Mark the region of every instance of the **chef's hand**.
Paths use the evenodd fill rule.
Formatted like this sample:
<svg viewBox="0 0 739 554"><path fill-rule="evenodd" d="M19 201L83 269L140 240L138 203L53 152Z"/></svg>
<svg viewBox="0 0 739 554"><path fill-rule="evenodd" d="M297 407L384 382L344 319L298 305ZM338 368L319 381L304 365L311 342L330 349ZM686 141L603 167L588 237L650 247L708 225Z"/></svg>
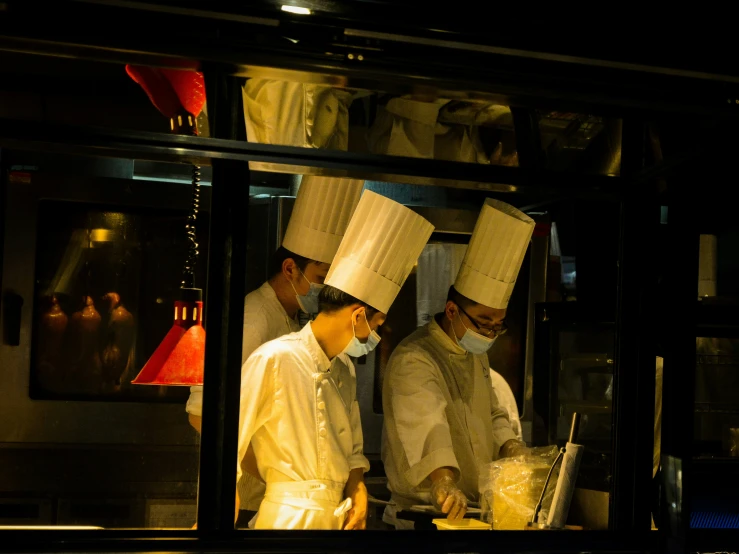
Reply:
<svg viewBox="0 0 739 554"><path fill-rule="evenodd" d="M362 530L366 529L366 523L368 503L368 494L364 480L362 467L351 470L345 489L345 498L351 498L352 502L352 506L347 515L343 529L346 530Z"/></svg>
<svg viewBox="0 0 739 554"><path fill-rule="evenodd" d="M432 486L430 491L433 504L436 509L440 510L447 515L447 519L452 520L458 520L463 518L467 511L467 499L464 494L455 484L452 470L447 468L440 468L431 473Z"/></svg>
<svg viewBox="0 0 739 554"><path fill-rule="evenodd" d="M529 454L532 450L523 442L515 439L511 439L502 446L500 450L500 457L503 458L520 456Z"/></svg>
<svg viewBox="0 0 739 554"><path fill-rule="evenodd" d="M239 493L237 488L235 495L234 519L234 526L235 526L238 519L239 512L240 508L240 498Z"/></svg>

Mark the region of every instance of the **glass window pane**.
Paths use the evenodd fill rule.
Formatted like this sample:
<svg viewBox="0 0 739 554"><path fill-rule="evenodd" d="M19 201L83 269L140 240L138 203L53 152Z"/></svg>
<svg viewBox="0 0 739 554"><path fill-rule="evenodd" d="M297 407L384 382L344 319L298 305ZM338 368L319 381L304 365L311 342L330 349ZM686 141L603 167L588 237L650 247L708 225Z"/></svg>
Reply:
<svg viewBox="0 0 739 554"><path fill-rule="evenodd" d="M518 160L512 114L509 107L477 95L447 91L419 94L388 94L380 90L369 90L323 84L295 82L260 77L247 79L243 88L243 97L247 138L251 142L429 159L510 166L518 166Z"/></svg>
<svg viewBox="0 0 739 554"><path fill-rule="evenodd" d="M546 156L546 168L554 170L570 170L580 172L605 175L619 175L621 158L622 121L618 119L586 114L556 111L539 111L539 126L542 148Z"/></svg>
<svg viewBox="0 0 739 554"><path fill-rule="evenodd" d="M3 275L4 339L0 352L3 375L0 392L0 525L92 526L106 528L191 528L195 522L199 456L198 435L189 425L185 407L189 387L131 384L173 326L174 303L178 298L188 246L185 230L192 197L191 185L164 180L134 180L134 160L73 157L26 152L3 151L4 162L8 163ZM201 252L194 285L205 288L210 190L203 186L197 232Z"/></svg>
<svg viewBox="0 0 739 554"><path fill-rule="evenodd" d="M695 380L693 460L692 470L696 488L691 497L691 528L733 528L739 508L735 486L737 469L736 460L739 456L739 338L735 314L738 294L736 247L738 236L732 219L722 217L720 206L717 213L706 214L700 228L708 232L699 236L698 311L698 336L696 340L696 366Z"/></svg>
<svg viewBox="0 0 739 554"><path fill-rule="evenodd" d="M559 447L568 441L572 412L583 414L582 432L577 440L585 449L580 476L581 482L572 505L573 522L594 529L607 529L611 468L614 328L611 295L615 295L615 240L616 212L607 205L587 206L564 200L529 212L536 222L535 236L523 262L505 317L509 332L497 339L488 353L488 363L511 391L506 403L509 419L515 414L520 420L518 433L530 446L550 448L523 469L536 474L535 478L521 478L520 484L527 490L523 508L533 510L545 478ZM436 228L395 298L384 323L376 331L382 337L375 351L352 359L363 439L362 452L371 465L364 478L371 498L367 523L370 529L390 529L387 502L397 502L397 489L389 476L390 459L383 459L383 429L387 424L387 389L383 385L401 343L421 327L443 320L450 285L454 283L487 193L460 188L417 185L409 181L366 180L363 188L393 199L430 221ZM250 313L249 302L270 289L285 292L281 307L299 329L310 321L292 299L307 292L301 274L287 282L282 266L274 266L273 254L283 243L298 193L307 178L294 173L297 167L272 164L269 172L252 171L252 183L258 186L273 185L271 192L251 195L249 221L258 223L249 234L250 263L247 268L249 288L244 317L256 327L262 324ZM260 477L267 471L274 477L274 467L291 459L289 440L282 441L279 453L264 434L253 438L254 459ZM238 484L243 501L237 527L244 529L252 519L264 492L251 476ZM444 517L433 508L428 495L420 508L406 507L399 519L412 523L415 529L434 528L433 518ZM592 256L580 229L590 226L593 216L583 217L586 206L598 214L600 249ZM283 431L314 415L313 409L296 406L294 414L281 416ZM468 520L482 518L477 478L474 490L470 490ZM537 204L533 198L501 195L497 198L521 207ZM523 529L525 518L494 523L499 529ZM249 373L253 389L267 391L267 404L273 405L270 389ZM258 353L246 361L245 372L259 361ZM543 305L550 317L542 321L535 316ZM467 428L458 431L471 440L475 432ZM452 404L434 403L442 414ZM478 418L477 407L470 407L469 418ZM576 281L575 258L583 276ZM533 342L547 336L549 346ZM290 472L303 465L290 461ZM349 171L341 177L362 177ZM418 403L418 414L429 407ZM613 278L613 290L603 291ZM556 481L550 484L549 503ZM401 397L390 402L412 402ZM603 267L610 267L613 275L604 273ZM504 501L498 494L498 510Z"/></svg>

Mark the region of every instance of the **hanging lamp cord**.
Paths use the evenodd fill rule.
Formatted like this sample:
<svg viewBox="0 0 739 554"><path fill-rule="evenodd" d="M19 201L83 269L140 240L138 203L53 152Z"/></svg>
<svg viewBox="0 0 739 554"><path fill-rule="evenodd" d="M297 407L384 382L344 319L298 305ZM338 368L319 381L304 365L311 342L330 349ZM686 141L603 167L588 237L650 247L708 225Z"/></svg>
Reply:
<svg viewBox="0 0 739 554"><path fill-rule="evenodd" d="M192 196L191 209L186 226L186 233L188 244L188 251L183 272L182 288L194 288L194 283L195 269L199 252L196 234L196 229L197 219L200 207L200 191L201 169L200 165L193 165L192 170Z"/></svg>

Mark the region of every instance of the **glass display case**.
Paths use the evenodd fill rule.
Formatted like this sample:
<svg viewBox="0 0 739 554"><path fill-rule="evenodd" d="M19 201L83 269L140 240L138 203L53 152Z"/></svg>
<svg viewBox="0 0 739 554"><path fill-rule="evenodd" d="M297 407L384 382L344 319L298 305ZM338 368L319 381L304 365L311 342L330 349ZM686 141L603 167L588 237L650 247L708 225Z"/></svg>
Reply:
<svg viewBox="0 0 739 554"><path fill-rule="evenodd" d="M577 442L585 447L577 483L578 488L609 493L611 486L613 426L614 322L596 318L577 302L536 304L536 315L533 399L534 403L533 441L536 445L553 444L563 445L568 440L573 413L581 413L581 422Z"/></svg>
<svg viewBox="0 0 739 554"><path fill-rule="evenodd" d="M187 216L175 211L160 211L143 208L104 207L50 200L39 201L36 259L34 326L29 393L33 399L158 400L183 403L186 398L186 389L174 387L142 387L130 384L171 325L171 299L175 296L182 264L187 254L183 231ZM202 238L207 238L207 217L201 217ZM198 282L205 282L205 271L202 263L198 270Z"/></svg>
<svg viewBox="0 0 739 554"><path fill-rule="evenodd" d="M695 493L690 506L690 527L698 529L739 529L739 403L739 330L735 321L735 311L738 305L739 291L737 273L736 243L739 237L729 219L721 219L709 225L702 222L703 228L714 230L715 234L703 234L699 236L697 322L692 459Z"/></svg>
<svg viewBox="0 0 739 554"><path fill-rule="evenodd" d="M173 303L179 289L188 248L185 226L191 209L192 185L188 183L133 178L133 161L124 159L53 156L33 152L4 150L8 172L3 174L4 199L9 207L3 222L5 236L2 272L3 300L0 407L0 525L100 527L104 529L174 527L190 529L195 521L199 460L198 437L188 423L184 408L188 387L143 386L130 384L173 324ZM210 200L210 188L202 187L197 227L202 262L196 266L195 283L206 288ZM182 164L186 175L191 175L192 165Z"/></svg>

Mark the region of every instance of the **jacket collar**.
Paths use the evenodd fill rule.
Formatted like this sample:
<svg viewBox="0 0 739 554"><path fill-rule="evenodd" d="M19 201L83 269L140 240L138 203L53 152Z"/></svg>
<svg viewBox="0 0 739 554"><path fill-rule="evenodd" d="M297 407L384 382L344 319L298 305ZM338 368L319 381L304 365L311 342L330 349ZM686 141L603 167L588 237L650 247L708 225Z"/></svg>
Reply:
<svg viewBox="0 0 739 554"><path fill-rule="evenodd" d="M309 322L299 331L300 339L305 345L313 360L318 371L324 373L330 369L331 363L330 361L316 339L312 329L311 323Z"/></svg>
<svg viewBox="0 0 739 554"><path fill-rule="evenodd" d="M266 301L268 301L274 308L276 310L290 322L296 323L297 318L290 318L283 306L279 300L274 290L267 280L259 289Z"/></svg>
<svg viewBox="0 0 739 554"><path fill-rule="evenodd" d="M465 356L469 353L458 345L443 329L437 321L437 316L441 315L442 318L444 314L438 314L434 316L429 324L429 333L439 345L451 355L460 356Z"/></svg>

